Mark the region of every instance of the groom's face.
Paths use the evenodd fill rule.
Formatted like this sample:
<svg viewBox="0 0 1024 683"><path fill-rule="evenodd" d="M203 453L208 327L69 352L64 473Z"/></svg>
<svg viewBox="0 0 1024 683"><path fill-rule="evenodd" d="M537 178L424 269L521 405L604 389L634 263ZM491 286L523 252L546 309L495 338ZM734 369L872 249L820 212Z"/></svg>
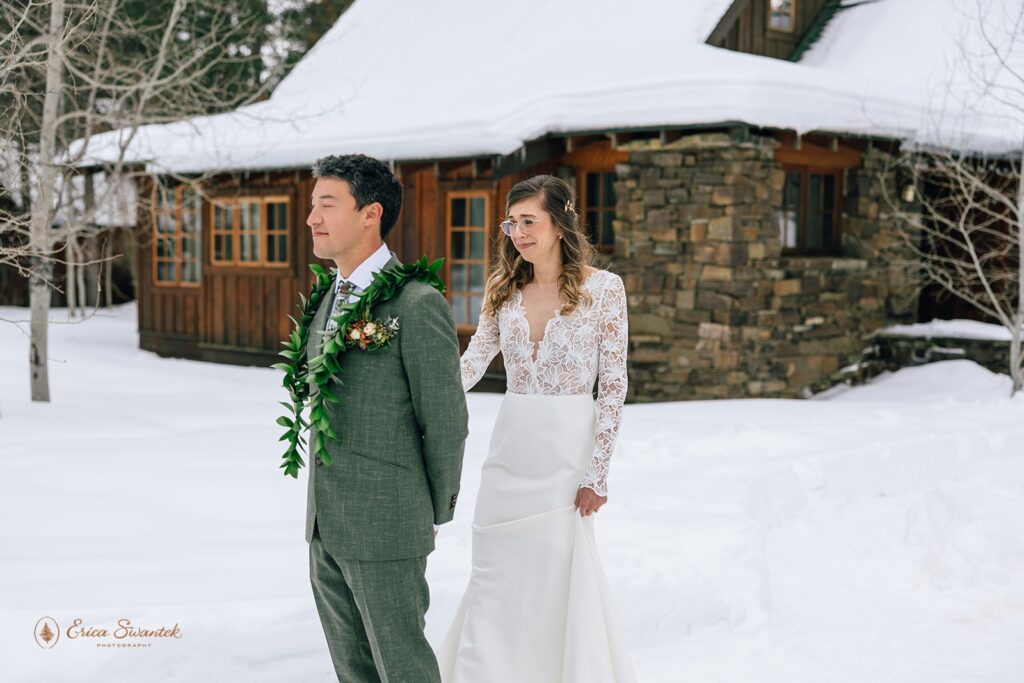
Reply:
<svg viewBox="0 0 1024 683"><path fill-rule="evenodd" d="M368 213L372 213L373 205L358 210L356 201L350 190L348 182L332 178L319 178L313 189L311 210L306 223L311 229L314 253L318 258L338 261L346 254L350 254L359 250L362 242L366 238L368 226Z"/></svg>

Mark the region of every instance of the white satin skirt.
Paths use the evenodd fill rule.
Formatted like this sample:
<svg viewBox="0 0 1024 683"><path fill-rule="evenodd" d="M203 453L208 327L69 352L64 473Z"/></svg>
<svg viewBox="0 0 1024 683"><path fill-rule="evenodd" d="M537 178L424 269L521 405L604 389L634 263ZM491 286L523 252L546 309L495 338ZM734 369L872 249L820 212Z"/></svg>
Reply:
<svg viewBox="0 0 1024 683"><path fill-rule="evenodd" d="M499 412L484 465L474 517L471 578L452 625L437 654L443 683L620 683L636 681L597 551L593 531L594 515L582 519L573 506L579 484L594 455L595 405L591 395L550 396L507 393Z"/></svg>

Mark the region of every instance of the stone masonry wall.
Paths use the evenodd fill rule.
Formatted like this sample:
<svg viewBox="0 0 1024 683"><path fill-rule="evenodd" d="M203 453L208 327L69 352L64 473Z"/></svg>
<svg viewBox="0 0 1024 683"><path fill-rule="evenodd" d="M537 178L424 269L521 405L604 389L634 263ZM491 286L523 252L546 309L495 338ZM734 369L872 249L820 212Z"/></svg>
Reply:
<svg viewBox="0 0 1024 683"><path fill-rule="evenodd" d="M843 257L782 257L775 208L780 205L784 173L774 159L775 139L756 136L740 141L720 132L687 136L671 142L638 141L622 147L630 152L628 162L617 166L617 244L611 267L624 277L630 306L630 400L643 401L716 398L800 396L828 385L834 372L858 359L871 333L882 325L911 320L915 299L897 268L884 266L887 257L898 250L896 233L884 210L875 174L885 161L883 152L869 149L860 168L847 171L843 228Z"/></svg>

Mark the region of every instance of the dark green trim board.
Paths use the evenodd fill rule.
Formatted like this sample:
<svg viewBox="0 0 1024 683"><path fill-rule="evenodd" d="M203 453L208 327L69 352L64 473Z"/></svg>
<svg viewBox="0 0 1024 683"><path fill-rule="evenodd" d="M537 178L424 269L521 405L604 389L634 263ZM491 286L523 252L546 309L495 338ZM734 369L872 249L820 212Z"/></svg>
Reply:
<svg viewBox="0 0 1024 683"><path fill-rule="evenodd" d="M873 3L880 0L860 0L856 2L849 2L843 5L843 0L828 0L804 33L793 50L787 58L787 61L798 62L804 54L820 37L828 23L838 12L856 7L860 5Z"/></svg>

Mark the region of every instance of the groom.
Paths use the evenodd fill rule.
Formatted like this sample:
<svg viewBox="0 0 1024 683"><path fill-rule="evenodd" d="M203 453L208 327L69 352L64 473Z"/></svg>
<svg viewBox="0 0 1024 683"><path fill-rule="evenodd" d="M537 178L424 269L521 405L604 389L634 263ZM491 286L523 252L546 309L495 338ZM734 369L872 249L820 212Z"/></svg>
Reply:
<svg viewBox="0 0 1024 683"><path fill-rule="evenodd" d="M373 307L372 319L398 318L399 330L388 346L367 351L351 348L340 355L342 385L333 382L330 389L341 401L324 403L339 441L326 440L332 463L309 462L306 537L309 547L312 590L338 679L346 683L439 683L438 665L423 632L429 596L425 573L427 555L434 549L436 526L452 520L459 488L464 444L467 433L467 411L460 378L459 349L451 311L443 295L427 284L410 279L394 297ZM311 228L314 255L337 263L338 276L333 296L324 296L312 324L307 355L311 359L321 354L322 331L334 323L330 314L371 284L374 272L400 264L382 241L395 224L403 201L401 185L383 162L361 155L323 157L313 167L315 182L307 225Z"/></svg>

